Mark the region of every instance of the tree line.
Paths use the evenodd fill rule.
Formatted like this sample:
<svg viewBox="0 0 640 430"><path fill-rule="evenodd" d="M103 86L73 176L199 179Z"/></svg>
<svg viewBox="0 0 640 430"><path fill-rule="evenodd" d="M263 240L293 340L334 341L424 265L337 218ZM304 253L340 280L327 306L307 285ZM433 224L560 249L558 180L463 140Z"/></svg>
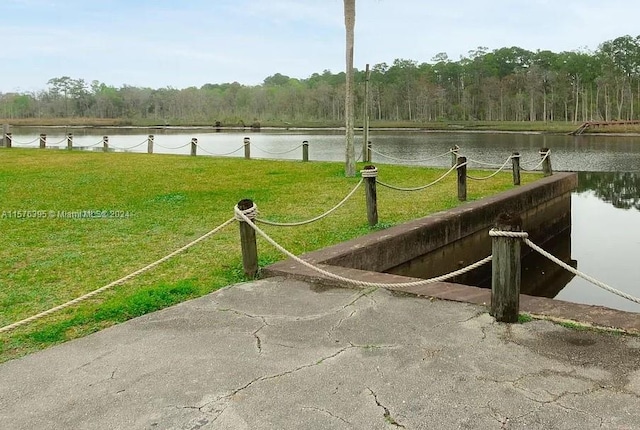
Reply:
<svg viewBox="0 0 640 430"><path fill-rule="evenodd" d="M640 118L640 38L627 35L602 43L594 52L581 50L557 53L546 50L533 52L516 46L492 50L480 46L455 62L444 53L436 55L430 62L420 63L414 60L396 59L391 65L384 63L372 65L370 74L369 115L373 121L552 121L629 120ZM157 89L129 86L114 87L97 81L88 82L66 76L49 79L47 88L36 92L0 93L0 116L8 119L25 118L122 118L164 124L176 122L236 124L257 121L271 122L288 121L345 122L345 74L326 70L304 79L297 79L278 73L268 77L258 86L249 86L236 83L206 84L199 88L174 89L170 87ZM360 121L363 117L365 71L356 69L354 73L356 116Z"/></svg>

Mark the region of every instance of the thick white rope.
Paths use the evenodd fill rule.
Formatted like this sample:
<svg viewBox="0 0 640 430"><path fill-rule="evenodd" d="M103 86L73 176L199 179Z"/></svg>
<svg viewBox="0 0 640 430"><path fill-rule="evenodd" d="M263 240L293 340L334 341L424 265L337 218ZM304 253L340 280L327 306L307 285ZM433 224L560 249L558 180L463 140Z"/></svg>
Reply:
<svg viewBox="0 0 640 430"><path fill-rule="evenodd" d="M230 152L221 154L215 153L213 153L207 150L200 145L198 145L198 148L202 151L208 154L215 156L228 156L233 154L239 151L244 148L245 145L243 145L234 150Z"/></svg>
<svg viewBox="0 0 640 430"><path fill-rule="evenodd" d="M302 147L303 145L301 144L291 149L284 151L276 151L276 152L265 150L254 144L251 144L253 149L254 148L255 148L265 153L273 155L280 155L289 153L294 151Z"/></svg>
<svg viewBox="0 0 640 430"><path fill-rule="evenodd" d="M55 142L49 143L52 145L58 145L62 143L67 141L67 137L66 136L64 137L60 140Z"/></svg>
<svg viewBox="0 0 640 430"><path fill-rule="evenodd" d="M0 328L0 333L6 332L40 319L51 314L69 307L95 296L111 288L121 284L153 268L186 250L216 233L230 224L235 221L235 218L231 218L219 226L177 250L158 260L126 276L84 295L70 301L17 322Z"/></svg>
<svg viewBox="0 0 640 430"><path fill-rule="evenodd" d="M110 148L121 150L128 150L133 149L140 146L148 143L148 140L145 139L144 141L138 144L132 146L126 147L122 147L110 146Z"/></svg>
<svg viewBox="0 0 640 430"><path fill-rule="evenodd" d="M572 267L543 249L528 239L528 234L525 232L520 232L500 231L493 229L488 233L492 237L501 237L520 238L532 249L568 271L607 291L626 299L635 303L640 304L640 299L616 289Z"/></svg>
<svg viewBox="0 0 640 430"><path fill-rule="evenodd" d="M364 169L360 171L362 178L377 178L378 174L378 169L374 167L375 168L365 169Z"/></svg>
<svg viewBox="0 0 640 430"><path fill-rule="evenodd" d="M102 140L100 140L100 141L94 144L86 146L87 147L94 147L100 145L102 145L104 141Z"/></svg>
<svg viewBox="0 0 640 430"><path fill-rule="evenodd" d="M372 151L371 152L389 159L396 161L420 162L426 162L434 160L448 155L452 153L457 153L457 152L450 150L445 153L432 157L424 159L405 159L399 158L381 153L372 148L368 148Z"/></svg>
<svg viewBox="0 0 640 430"><path fill-rule="evenodd" d="M11 139L12 144L23 145L29 145L39 141L40 139L41 138L37 137L33 140L28 142L21 142L17 140L12 136ZM4 137L8 139L9 136L7 135Z"/></svg>
<svg viewBox="0 0 640 430"><path fill-rule="evenodd" d="M493 177L502 171L512 159L510 155L504 163L498 170L491 174L487 176L483 177L475 177L467 174L467 178L474 180L485 180L489 179Z"/></svg>
<svg viewBox="0 0 640 430"><path fill-rule="evenodd" d="M616 289L568 265L532 242L527 238L523 238L523 241L534 250L550 260L554 262L575 275L580 277L597 286L609 292L619 296L635 303L640 304L640 299Z"/></svg>
<svg viewBox="0 0 640 430"><path fill-rule="evenodd" d="M407 191L405 192L418 191L423 190L436 184L441 181L452 172L458 168L467 164L468 163L464 163L460 165L455 165L450 168L447 172L440 177L434 181L426 185L417 187L410 188L406 188L394 186L377 180L377 183L385 187L398 191Z"/></svg>
<svg viewBox="0 0 640 430"><path fill-rule="evenodd" d="M260 219L256 219L257 222L268 225L275 226L284 227L288 227L299 226L309 224L319 220L327 216L345 204L348 200L364 182L362 178L355 187L348 193L346 197L335 206L326 212L320 215L309 220L297 222L287 223L282 223L266 220Z"/></svg>
<svg viewBox="0 0 640 430"><path fill-rule="evenodd" d="M191 145L192 144L190 141L189 143L176 147L167 147L157 143L155 143L153 144L161 148L170 150L181 149Z"/></svg>
<svg viewBox="0 0 640 430"><path fill-rule="evenodd" d="M471 164L472 163L483 165L488 167L495 168L500 167L500 165L495 163L491 163L485 162L479 160L468 158L467 157L467 161Z"/></svg>
<svg viewBox="0 0 640 430"><path fill-rule="evenodd" d="M539 153L541 156L544 155L542 159L532 168L524 168L522 165L524 163L521 163L521 168L522 170L529 171L533 171L538 169L550 155L551 151L550 149L549 151L543 152L540 151Z"/></svg>
<svg viewBox="0 0 640 430"><path fill-rule="evenodd" d="M235 211L236 216L240 218L254 229L257 233L278 250L285 255L299 263L327 277L344 282L351 285L368 287L394 289L421 286L439 282L461 275L477 268L491 261L492 257L491 255L471 265L453 272L433 278L424 280L402 283L377 283L352 279L341 276L325 270L303 260L290 252L276 242L271 238L255 224L251 220L247 215L236 206Z"/></svg>

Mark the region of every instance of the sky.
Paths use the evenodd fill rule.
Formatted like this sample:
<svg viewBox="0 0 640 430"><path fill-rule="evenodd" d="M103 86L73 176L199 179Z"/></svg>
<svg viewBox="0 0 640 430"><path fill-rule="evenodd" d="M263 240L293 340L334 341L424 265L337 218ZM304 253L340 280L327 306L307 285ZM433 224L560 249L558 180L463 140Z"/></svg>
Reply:
<svg viewBox="0 0 640 430"><path fill-rule="evenodd" d="M211 83L237 82L254 86L276 73L302 79L327 70L337 74L345 69L343 0L0 0L0 55L3 60L0 69L0 92L28 92L46 89L48 79L64 76L100 82L117 87L124 85L155 88L183 88ZM392 63L397 58L427 62L443 51L454 61L481 46L489 50L513 46L535 51L539 49L557 52L580 50L595 51L602 42L624 35L639 36L640 0L461 0L453 1L411 0L356 0L355 67L364 70L365 64Z"/></svg>

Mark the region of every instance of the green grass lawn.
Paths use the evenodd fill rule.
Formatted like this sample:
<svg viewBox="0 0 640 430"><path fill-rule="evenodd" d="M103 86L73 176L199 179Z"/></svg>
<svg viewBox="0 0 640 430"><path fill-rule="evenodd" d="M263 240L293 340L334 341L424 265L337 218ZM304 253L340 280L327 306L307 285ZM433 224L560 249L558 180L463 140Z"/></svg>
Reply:
<svg viewBox="0 0 640 430"><path fill-rule="evenodd" d="M221 224L233 216L234 205L243 198L251 198L258 205L262 218L280 221L300 221L319 215L335 205L358 183L359 178L345 178L343 163L261 160L97 152L15 149L0 149L0 310L0 326L4 326L73 299L122 277L168 254ZM234 223L216 235L146 273L87 301L0 336L0 362L70 339L79 337L133 317L208 293L226 285L243 280L240 255L238 226ZM342 208L323 220L303 227L285 228L263 226L264 230L286 248L297 255L371 232L367 222L364 193L362 188ZM423 191L408 194L378 187L379 229L458 205L455 173L435 186ZM447 170L404 166L379 165L379 180L399 186L419 186L431 182ZM477 199L512 187L510 171L483 182L469 181L469 200ZM257 239L261 265L285 258L263 240ZM109 212L110 218L63 218L62 213L91 210ZM538 179L538 174L523 174L523 183ZM19 211L30 211L30 217Z"/></svg>

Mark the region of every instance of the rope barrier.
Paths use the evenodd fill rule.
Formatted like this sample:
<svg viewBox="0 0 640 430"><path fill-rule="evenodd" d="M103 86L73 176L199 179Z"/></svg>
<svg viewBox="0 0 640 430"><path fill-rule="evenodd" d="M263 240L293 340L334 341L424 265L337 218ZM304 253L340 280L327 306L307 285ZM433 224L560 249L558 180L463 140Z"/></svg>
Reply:
<svg viewBox="0 0 640 430"><path fill-rule="evenodd" d="M145 139L144 141L138 144L128 147L121 147L109 146L114 149L124 150L128 150L133 149L140 146L145 144L149 141Z"/></svg>
<svg viewBox="0 0 640 430"><path fill-rule="evenodd" d="M67 137L66 136L64 137L60 140L55 142L52 142L51 145L58 145L67 141Z"/></svg>
<svg viewBox="0 0 640 430"><path fill-rule="evenodd" d="M316 217L306 221L287 223L280 223L267 220L256 219L257 222L268 225L275 226L284 227L288 227L299 226L309 224L319 220L327 216L345 204L348 200L356 191L363 183L363 178L358 183L347 195L342 201L328 211Z"/></svg>
<svg viewBox="0 0 640 430"><path fill-rule="evenodd" d="M381 153L376 150L372 148L370 148L371 152L389 159L396 161L420 162L426 162L441 158L455 152L455 151L450 150L445 153L432 157L425 159L403 159L388 155Z"/></svg>
<svg viewBox="0 0 640 430"><path fill-rule="evenodd" d="M496 167L500 167L501 165L493 163L490 163L474 159L471 158L467 158L467 161L471 163L474 163L486 166L495 168ZM509 157L508 161L512 158L510 157Z"/></svg>
<svg viewBox="0 0 640 430"><path fill-rule="evenodd" d="M102 145L104 141L102 140L100 140L100 141L94 144L86 146L89 147L94 147L100 145Z"/></svg>
<svg viewBox="0 0 640 430"><path fill-rule="evenodd" d="M208 154L215 156L227 156L235 153L239 151L244 148L245 145L243 145L234 150L230 152L221 154L215 153L213 153L205 149L200 145L197 145L198 148L202 151Z"/></svg>
<svg viewBox="0 0 640 430"><path fill-rule="evenodd" d="M273 155L280 155L292 152L302 147L303 145L301 144L294 148L284 151L278 152L274 152L263 149L256 145L252 143L252 147L257 149L265 153Z"/></svg>
<svg viewBox="0 0 640 430"><path fill-rule="evenodd" d="M545 161L550 155L551 150L545 152L539 151L539 154L544 156L538 163L535 167L528 169L530 168L524 168L522 165L524 163L521 163L521 168L522 170L529 171L533 171L538 169Z"/></svg>
<svg viewBox="0 0 640 430"><path fill-rule="evenodd" d="M413 287L426 285L439 282L461 275L477 268L491 261L492 257L491 255L481 260L466 267L444 275L424 280L402 283L377 283L347 278L333 273L316 266L296 256L287 250L272 239L245 215L243 211L236 206L234 210L236 215L253 228L256 232L260 236L282 253L297 262L327 277L353 285L357 286L392 289Z"/></svg>
<svg viewBox="0 0 640 430"><path fill-rule="evenodd" d="M191 145L191 142L188 143L181 146L175 147L167 147L160 144L154 142L154 146L155 145L161 148L170 150L181 149Z"/></svg>
<svg viewBox="0 0 640 430"><path fill-rule="evenodd" d="M493 177L503 170L512 159L510 155L501 167L496 171L488 176L484 177L475 177L467 174L467 178L474 180L485 180L489 179Z"/></svg>
<svg viewBox="0 0 640 430"><path fill-rule="evenodd" d="M128 275L84 295L65 303L22 320L0 328L0 333L6 332L40 319L44 317L84 301L101 293L113 287L120 285L129 280L153 268L186 250L216 233L230 224L235 221L235 218L231 218L214 229L184 246L162 258Z"/></svg>
<svg viewBox="0 0 640 430"><path fill-rule="evenodd" d="M38 137L31 141L27 142L22 142L15 140L15 139L12 135L11 140L12 144L23 145L29 145L39 141L41 139ZM5 138L8 138L8 135L5 135Z"/></svg>
<svg viewBox="0 0 640 430"><path fill-rule="evenodd" d="M543 249L528 239L528 233L524 232L520 232L500 231L493 229L488 233L492 237L503 237L518 238L522 239L524 243L543 256L575 275L582 278L595 285L605 290L635 303L640 304L640 299L616 289L570 266L564 262Z"/></svg>
<svg viewBox="0 0 640 430"><path fill-rule="evenodd" d="M464 163L460 165L455 165L450 168L446 173L434 181L429 184L423 186L411 188L406 188L398 187L382 182L378 180L376 182L382 186L398 191L419 191L427 188L432 186L436 184L442 180L452 172L459 167L468 164Z"/></svg>

